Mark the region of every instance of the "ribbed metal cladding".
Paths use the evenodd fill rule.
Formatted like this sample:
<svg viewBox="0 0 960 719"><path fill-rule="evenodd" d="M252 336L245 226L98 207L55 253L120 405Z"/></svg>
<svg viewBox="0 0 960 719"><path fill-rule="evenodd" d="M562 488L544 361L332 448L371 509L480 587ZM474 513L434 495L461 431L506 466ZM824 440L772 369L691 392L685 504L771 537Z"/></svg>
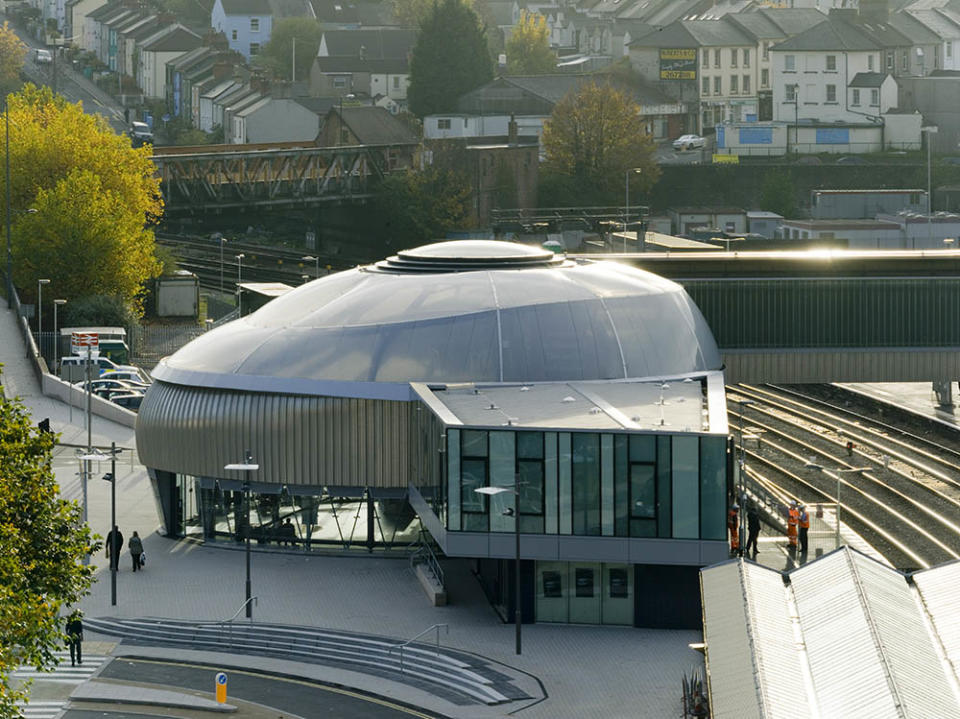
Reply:
<svg viewBox="0 0 960 719"><path fill-rule="evenodd" d="M247 448L261 467L253 480L291 485L390 488L407 488L412 464L409 453L416 449L411 420L413 403L378 400L256 393L188 387L157 381L152 385L140 409L137 425L137 447L142 464L156 469L199 476L228 477L223 465L242 461Z"/></svg>

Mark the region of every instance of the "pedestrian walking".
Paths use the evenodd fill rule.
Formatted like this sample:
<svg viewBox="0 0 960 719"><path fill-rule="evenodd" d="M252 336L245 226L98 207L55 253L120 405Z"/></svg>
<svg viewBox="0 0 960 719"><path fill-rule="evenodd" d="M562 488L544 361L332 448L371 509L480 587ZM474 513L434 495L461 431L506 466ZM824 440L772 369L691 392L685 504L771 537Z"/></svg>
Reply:
<svg viewBox="0 0 960 719"><path fill-rule="evenodd" d="M745 552L749 553L752 545L754 557L758 552L758 538L760 531L760 519L759 512L755 503L751 503L747 515L747 523L748 535L745 548Z"/></svg>
<svg viewBox="0 0 960 719"><path fill-rule="evenodd" d="M798 504L796 500L792 500L788 511L787 524L787 532L789 548L794 551L797 550L798 538L799 511L797 506Z"/></svg>
<svg viewBox="0 0 960 719"><path fill-rule="evenodd" d="M808 550L808 532L810 524L809 515L804 505L799 505L798 523L799 527L799 545L801 554L806 554Z"/></svg>
<svg viewBox="0 0 960 719"><path fill-rule="evenodd" d="M143 547L141 539L138 535L138 531L134 531L128 543L129 550L132 558L133 571L136 572L141 568L141 559L143 552Z"/></svg>
<svg viewBox="0 0 960 719"><path fill-rule="evenodd" d="M66 632L68 640L68 644L71 660L71 666L82 665L82 647L83 635L82 614L78 609L68 616L66 624Z"/></svg>
<svg viewBox="0 0 960 719"><path fill-rule="evenodd" d="M123 535L116 524L113 528L108 534L106 541L106 555L110 562L110 568L113 570L119 570L119 560L124 541Z"/></svg>
<svg viewBox="0 0 960 719"><path fill-rule="evenodd" d="M730 535L730 548L732 553L737 554L739 551L739 505L734 503L728 511L728 528Z"/></svg>

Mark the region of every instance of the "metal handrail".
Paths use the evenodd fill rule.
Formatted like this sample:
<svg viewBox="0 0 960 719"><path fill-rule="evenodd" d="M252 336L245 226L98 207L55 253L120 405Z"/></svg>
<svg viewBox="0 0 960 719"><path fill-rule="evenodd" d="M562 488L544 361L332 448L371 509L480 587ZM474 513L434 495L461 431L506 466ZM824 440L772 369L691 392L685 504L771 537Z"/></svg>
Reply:
<svg viewBox="0 0 960 719"><path fill-rule="evenodd" d="M436 555L428 543L423 542L419 548L411 555L410 562L411 568L415 566L418 556L424 557L424 561L439 583L441 587L445 587L445 579L443 570Z"/></svg>
<svg viewBox="0 0 960 719"><path fill-rule="evenodd" d="M225 625L228 629L228 640L231 645L232 643L232 629L234 621L247 606L250 602L254 602L254 606L258 606L258 596L251 596L250 598L246 599L231 618L223 620L218 623L221 633ZM250 623L252 624L253 620L251 616Z"/></svg>
<svg viewBox="0 0 960 719"><path fill-rule="evenodd" d="M391 646L388 652L388 657L395 649L399 649L400 653L400 672L404 674L404 648L431 631L436 631L436 654L440 655L440 633L439 631L441 627L446 629L446 634L449 635L449 625L445 623L432 625L412 638L402 643Z"/></svg>

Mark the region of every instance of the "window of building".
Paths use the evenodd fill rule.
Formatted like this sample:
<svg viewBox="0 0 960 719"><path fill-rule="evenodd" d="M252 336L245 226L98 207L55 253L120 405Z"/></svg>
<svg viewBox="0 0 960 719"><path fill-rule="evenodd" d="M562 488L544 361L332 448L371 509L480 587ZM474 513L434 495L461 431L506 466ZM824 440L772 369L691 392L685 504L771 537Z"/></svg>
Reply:
<svg viewBox="0 0 960 719"><path fill-rule="evenodd" d="M743 94L747 95L751 93L751 75L742 75L742 90Z"/></svg>
<svg viewBox="0 0 960 719"><path fill-rule="evenodd" d="M855 106L860 106L860 89L852 89L852 97L851 104Z"/></svg>
<svg viewBox="0 0 960 719"><path fill-rule="evenodd" d="M260 29L259 25L260 21L259 18L250 18L250 32L254 33L258 33Z"/></svg>
<svg viewBox="0 0 960 719"><path fill-rule="evenodd" d="M235 42L238 38L238 31L234 28L231 32L231 39Z"/></svg>
<svg viewBox="0 0 960 719"><path fill-rule="evenodd" d="M730 89L729 91L731 95L738 94L738 76L732 75L730 78Z"/></svg>
<svg viewBox="0 0 960 719"><path fill-rule="evenodd" d="M887 51L886 56L886 69L891 73L895 68L894 55L893 51Z"/></svg>
<svg viewBox="0 0 960 719"><path fill-rule="evenodd" d="M721 65L721 49L714 49L714 67L718 69Z"/></svg>
<svg viewBox="0 0 960 719"><path fill-rule="evenodd" d="M439 118L438 121L438 130L447 130L451 129L451 119L447 118Z"/></svg>
<svg viewBox="0 0 960 719"><path fill-rule="evenodd" d="M630 435L629 440L629 497L630 537L656 536L656 477L656 450L655 437L651 435Z"/></svg>
<svg viewBox="0 0 960 719"><path fill-rule="evenodd" d="M743 61L742 65L745 69L750 67L750 49L743 49L742 53L743 55Z"/></svg>
<svg viewBox="0 0 960 719"><path fill-rule="evenodd" d="M871 89L871 106L879 106L880 102L880 96L879 89Z"/></svg>
<svg viewBox="0 0 960 719"><path fill-rule="evenodd" d="M702 68L709 68L709 50L705 49L701 49L701 64Z"/></svg>
<svg viewBox="0 0 960 719"><path fill-rule="evenodd" d="M709 96L710 82L710 78L706 76L702 76L702 81L701 94L705 96Z"/></svg>
<svg viewBox="0 0 960 719"><path fill-rule="evenodd" d="M767 88L769 85L769 70L765 68L761 70L761 88Z"/></svg>
<svg viewBox="0 0 960 719"><path fill-rule="evenodd" d="M600 435L592 433L573 433L572 438L572 518L573 535L601 536L600 447Z"/></svg>
<svg viewBox="0 0 960 719"><path fill-rule="evenodd" d="M735 48L730 50L730 63L731 67L736 68L738 63L738 50Z"/></svg>
<svg viewBox="0 0 960 719"><path fill-rule="evenodd" d="M764 61L769 60L769 54L770 42L765 41L762 45L762 57Z"/></svg>
<svg viewBox="0 0 960 719"><path fill-rule="evenodd" d="M945 51L947 59L952 57L952 42L950 41L946 41L945 44Z"/></svg>
<svg viewBox="0 0 960 719"><path fill-rule="evenodd" d="M788 54L784 56L784 72L796 72L796 56Z"/></svg>
<svg viewBox="0 0 960 719"><path fill-rule="evenodd" d="M520 515L520 532L544 533L544 437L542 432L517 432L516 437L516 445L519 511Z"/></svg>
<svg viewBox="0 0 960 719"><path fill-rule="evenodd" d="M837 68L836 57L835 55L826 55L826 72L836 72Z"/></svg>
<svg viewBox="0 0 960 719"><path fill-rule="evenodd" d="M460 496L463 531L488 531L487 502L486 496L474 490L488 485L488 432L463 429L461 441Z"/></svg>
<svg viewBox="0 0 960 719"><path fill-rule="evenodd" d="M333 86L336 88L343 88L347 87L347 78L344 76L333 77Z"/></svg>
<svg viewBox="0 0 960 719"><path fill-rule="evenodd" d="M251 43L249 47L249 52L250 56L254 56L259 54L260 50L260 43Z"/></svg>
<svg viewBox="0 0 960 719"><path fill-rule="evenodd" d="M785 102L796 102L796 84L789 84L785 86Z"/></svg>
<svg viewBox="0 0 960 719"><path fill-rule="evenodd" d="M837 103L836 94L836 85L832 84L826 84L826 103Z"/></svg>
<svg viewBox="0 0 960 719"><path fill-rule="evenodd" d="M908 67L908 55L905 51L901 56L901 61L902 59L901 65L902 71L906 71Z"/></svg>
<svg viewBox="0 0 960 719"><path fill-rule="evenodd" d="M875 63L873 54L869 54L867 58L868 62L868 71L874 71L874 63Z"/></svg>
<svg viewBox="0 0 960 719"><path fill-rule="evenodd" d="M722 95L722 77L716 76L713 80L713 95Z"/></svg>

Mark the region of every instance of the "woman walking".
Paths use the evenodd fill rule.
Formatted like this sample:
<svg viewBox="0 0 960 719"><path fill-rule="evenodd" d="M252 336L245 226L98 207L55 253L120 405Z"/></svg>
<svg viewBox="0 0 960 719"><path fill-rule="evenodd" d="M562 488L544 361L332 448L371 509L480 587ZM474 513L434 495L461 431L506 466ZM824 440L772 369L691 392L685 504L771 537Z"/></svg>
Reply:
<svg viewBox="0 0 960 719"><path fill-rule="evenodd" d="M132 557L133 567L134 572L138 571L141 567L141 557L143 553L143 547L142 542L138 535L138 531L134 531L128 542L128 546Z"/></svg>

